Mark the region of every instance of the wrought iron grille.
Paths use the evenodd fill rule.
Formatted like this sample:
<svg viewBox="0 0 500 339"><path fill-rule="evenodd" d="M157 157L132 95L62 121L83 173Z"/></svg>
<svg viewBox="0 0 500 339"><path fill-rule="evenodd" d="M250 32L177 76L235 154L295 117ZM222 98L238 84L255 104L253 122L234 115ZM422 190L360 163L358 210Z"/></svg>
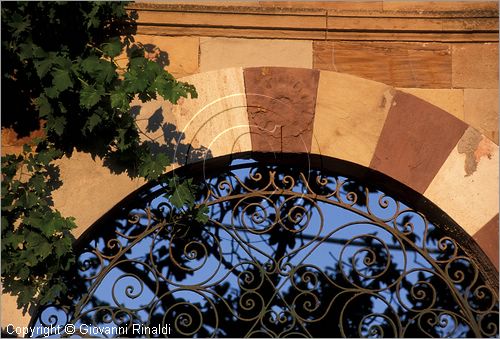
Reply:
<svg viewBox="0 0 500 339"><path fill-rule="evenodd" d="M485 272L490 264L472 241L445 219L429 221L426 216L380 190L348 176L322 169L300 168L249 159L239 159L215 175L199 179L198 203L206 203L209 208L209 221L203 224L179 219L179 213L164 196L164 186L158 185L139 193L94 225L81 242L75 282L76 292L64 302L42 307L32 324L41 327L88 324L103 330L98 336L163 336L167 333L135 331L140 326L170 328L166 336L183 337L483 337L498 336L498 285Z"/></svg>

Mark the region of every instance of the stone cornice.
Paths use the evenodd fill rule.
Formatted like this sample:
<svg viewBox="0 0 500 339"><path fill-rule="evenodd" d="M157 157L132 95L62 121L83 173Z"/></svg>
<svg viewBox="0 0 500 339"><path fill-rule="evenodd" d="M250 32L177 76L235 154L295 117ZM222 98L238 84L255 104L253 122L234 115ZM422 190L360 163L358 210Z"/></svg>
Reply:
<svg viewBox="0 0 500 339"><path fill-rule="evenodd" d="M138 12L137 34L180 36L206 36L284 39L398 41L480 42L498 42L498 3L485 2L467 3L456 3L452 6L436 6L430 3L427 7L421 2L414 2L415 7L381 6L377 8L372 5L377 2L369 3L366 8L355 2L334 8L331 4L313 5L309 7L295 6L291 3L284 3L281 8L277 2L270 6L264 6L258 3L240 4L208 3L196 4L179 2L157 3L140 2L129 5L129 9Z"/></svg>

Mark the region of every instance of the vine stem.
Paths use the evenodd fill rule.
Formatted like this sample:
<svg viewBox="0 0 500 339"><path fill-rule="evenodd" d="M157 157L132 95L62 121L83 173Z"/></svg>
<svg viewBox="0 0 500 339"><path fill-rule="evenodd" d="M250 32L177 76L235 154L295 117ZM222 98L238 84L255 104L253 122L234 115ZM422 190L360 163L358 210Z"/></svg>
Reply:
<svg viewBox="0 0 500 339"><path fill-rule="evenodd" d="M81 78L82 77L77 76L78 81L79 80L84 84L88 86L90 86L86 81Z"/></svg>

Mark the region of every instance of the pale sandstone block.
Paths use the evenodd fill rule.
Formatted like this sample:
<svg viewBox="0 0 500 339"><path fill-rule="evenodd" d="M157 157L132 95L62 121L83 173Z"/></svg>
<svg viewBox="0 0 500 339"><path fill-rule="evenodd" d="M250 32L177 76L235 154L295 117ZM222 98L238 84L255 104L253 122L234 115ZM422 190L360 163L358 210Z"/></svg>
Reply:
<svg viewBox="0 0 500 339"><path fill-rule="evenodd" d="M23 315L22 309L18 309L17 306L16 297L9 294L2 293L1 298L1 327L4 328L9 325L13 325L14 328L19 326L22 327L28 326L31 319L29 312Z"/></svg>
<svg viewBox="0 0 500 339"><path fill-rule="evenodd" d="M474 129L469 128L447 159L425 192L424 195L443 210L463 228L468 234L473 235L497 214L499 209L499 161L498 146Z"/></svg>
<svg viewBox="0 0 500 339"><path fill-rule="evenodd" d="M407 93L411 94L428 102L450 113L464 122L464 94L462 89L433 89L411 88L397 88L400 90Z"/></svg>
<svg viewBox="0 0 500 339"><path fill-rule="evenodd" d="M473 44L455 44L452 48L452 87L457 88L498 88L498 83L499 71L498 60L499 56L498 51L498 43L477 43Z"/></svg>
<svg viewBox="0 0 500 339"><path fill-rule="evenodd" d="M142 179L130 179L125 173L119 174L115 174L111 173L109 168L103 166L103 161L97 158L93 160L90 154L83 153L75 151L70 159L65 157L56 161L56 165L58 165L60 170L60 178L63 183L63 185L52 193L55 208L61 212L63 216L70 216L75 217L78 228L72 230L72 234L77 238L99 218L107 212L129 194L141 186L146 182Z"/></svg>
<svg viewBox="0 0 500 339"><path fill-rule="evenodd" d="M499 108L498 89L464 89L464 108L465 122L477 129L495 143L498 144L498 115L499 113L498 106Z"/></svg>
<svg viewBox="0 0 500 339"><path fill-rule="evenodd" d="M166 63L165 69L169 71L175 77L182 77L193 74L198 72L199 60L199 37L171 37L155 35L146 35L138 34L134 36L135 41L144 45L152 53L147 53L151 57L156 57L157 53L155 52L156 48L166 53L161 55L166 57L166 60L161 60L162 63ZM118 57L119 66L125 67L127 61L124 54Z"/></svg>
<svg viewBox="0 0 500 339"><path fill-rule="evenodd" d="M312 152L351 161L365 166L369 166L388 112L391 106L394 93L392 87L376 82L340 73L321 71L320 76L313 133Z"/></svg>
<svg viewBox="0 0 500 339"><path fill-rule="evenodd" d="M383 0L383 9L386 11L418 11L422 12L427 11L427 12L434 11L449 11L472 10L493 10L498 9L498 3L494 1L473 0L465 1L403 1Z"/></svg>
<svg viewBox="0 0 500 339"><path fill-rule="evenodd" d="M166 153L179 164L201 161L213 157L251 150L251 145L242 68L234 68L198 74L181 79L194 85L198 92L198 99L181 99L178 105L174 105L162 100L147 103L142 105L139 116L137 117L139 128L144 131L143 140L153 139L162 144L175 145L165 149ZM153 118L158 119L160 126L155 130L147 129Z"/></svg>
<svg viewBox="0 0 500 339"><path fill-rule="evenodd" d="M304 40L282 40L260 39L218 38L200 37L200 72L231 67L273 66L291 67L312 68L312 42Z"/></svg>

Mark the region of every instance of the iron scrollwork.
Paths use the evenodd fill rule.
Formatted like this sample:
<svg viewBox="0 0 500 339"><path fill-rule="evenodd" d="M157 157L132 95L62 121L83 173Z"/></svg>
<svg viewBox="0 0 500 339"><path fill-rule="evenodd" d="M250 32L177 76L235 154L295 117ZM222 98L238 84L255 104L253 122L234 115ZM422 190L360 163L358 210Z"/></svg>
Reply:
<svg viewBox="0 0 500 339"><path fill-rule="evenodd" d="M47 306L40 310L35 325L43 327L71 324L86 324L101 328L120 329L132 337L134 326L171 326L172 336L179 337L471 337L498 336L498 298L496 290L485 282L482 272L457 240L429 221L426 216L392 197L345 176L249 161L239 161L224 173L201 181L204 187L197 200L209 207L209 221L203 225L176 219L178 212L162 195L162 186L155 187L132 205L122 209L112 221L94 228L98 232L81 251L75 282L80 290L66 302ZM137 336L156 336L148 332Z"/></svg>

